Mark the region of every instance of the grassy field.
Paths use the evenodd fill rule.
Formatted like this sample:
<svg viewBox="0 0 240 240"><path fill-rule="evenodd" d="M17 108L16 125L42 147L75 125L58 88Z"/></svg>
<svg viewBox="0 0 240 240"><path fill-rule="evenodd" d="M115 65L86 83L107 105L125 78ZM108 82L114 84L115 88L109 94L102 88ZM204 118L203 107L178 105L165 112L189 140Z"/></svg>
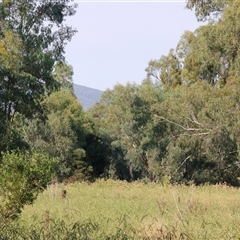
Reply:
<svg viewBox="0 0 240 240"><path fill-rule="evenodd" d="M48 190L39 196L34 205L26 206L18 222L18 225L11 228L20 233L24 231L25 237L28 233L29 239L210 239L240 239L240 191L235 188L231 188L224 185L195 187L196 186L163 186L159 184L146 184L138 182L132 183L108 180L109 181L99 180L94 183L77 183L70 185L57 185L49 187ZM62 190L66 190L66 198L61 197Z"/></svg>

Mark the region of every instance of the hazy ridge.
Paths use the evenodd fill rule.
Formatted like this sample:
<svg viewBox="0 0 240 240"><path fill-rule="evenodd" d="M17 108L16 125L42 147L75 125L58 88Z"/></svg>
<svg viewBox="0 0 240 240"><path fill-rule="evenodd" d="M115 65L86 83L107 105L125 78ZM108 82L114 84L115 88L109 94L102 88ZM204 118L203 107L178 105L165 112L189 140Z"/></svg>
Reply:
<svg viewBox="0 0 240 240"><path fill-rule="evenodd" d="M73 84L73 86L74 92L76 96L82 105L85 111L91 107L98 101L99 101L103 92L103 91L76 84Z"/></svg>

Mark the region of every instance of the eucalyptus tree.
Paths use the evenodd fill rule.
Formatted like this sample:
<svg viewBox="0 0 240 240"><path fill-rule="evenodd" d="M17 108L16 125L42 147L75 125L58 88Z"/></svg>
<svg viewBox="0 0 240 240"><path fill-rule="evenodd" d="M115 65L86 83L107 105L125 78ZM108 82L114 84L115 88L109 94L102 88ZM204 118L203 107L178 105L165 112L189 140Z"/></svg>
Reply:
<svg viewBox="0 0 240 240"><path fill-rule="evenodd" d="M64 48L66 44L72 37L76 31L63 23L67 17L75 14L76 5L69 0L61 0L57 1L49 0L42 1L32 0L26 0L20 1L14 0L0 1L0 61L1 65L0 70L0 111L1 123L4 127L5 131L0 134L5 137L7 132L11 127L9 125L16 112L26 117L30 117L37 112L41 112L41 107L40 103L49 91L56 89L59 85L52 74L55 63L64 60ZM3 150L8 146L2 145L0 149Z"/></svg>
<svg viewBox="0 0 240 240"><path fill-rule="evenodd" d="M112 90L108 90L104 92L99 102L93 108L89 110L89 113L92 117L97 129L99 136L107 141L111 150L111 153L109 157L110 164L109 167L110 168L109 173L112 177L118 177L122 179L129 179L134 178L133 173L138 167L136 166L133 167L133 163L128 160L127 152L131 151L138 142L131 133L131 124L132 120L130 107L133 100L133 97L136 91L137 87L136 85L128 84L125 86L118 84Z"/></svg>
<svg viewBox="0 0 240 240"><path fill-rule="evenodd" d="M163 84L164 88L172 87L176 87L177 85L181 85L182 83L181 75L182 67L180 60L177 56L174 50L175 49L170 49L169 54L166 56L161 56L160 59L156 60L151 60L148 65L148 66L145 70L147 73L147 78L151 80Z"/></svg>
<svg viewBox="0 0 240 240"><path fill-rule="evenodd" d="M109 176L127 180L133 180L139 178L147 178L154 179L156 175L155 169L162 156L164 153L165 144L164 139L164 123L160 127L154 120L154 109L155 105L163 101L164 97L163 91L160 84L154 83L148 79L143 81L141 85L132 84L128 84L125 86L119 84L115 86L113 90L108 90L103 94L101 99L89 112L93 119L100 136L107 141L110 149L108 157L110 162L109 169Z"/></svg>
<svg viewBox="0 0 240 240"><path fill-rule="evenodd" d="M84 148L86 145L86 136L91 129L87 126L89 121L85 118L85 114L81 105L73 94L70 91L62 90L53 93L41 102L41 105L44 111L46 118L44 121L40 118L36 116L34 119L26 119L19 115L18 115L16 119L19 123L19 129L23 137L24 141L28 143L31 149L34 149L38 151L48 153L50 157L58 159L58 165L57 174L60 181L70 176L74 173L76 166L75 160L78 161L83 161L86 154Z"/></svg>
<svg viewBox="0 0 240 240"><path fill-rule="evenodd" d="M240 28L239 23L239 2L234 0L230 1L215 0L206 2L193 0L188 2L187 6L196 10L199 14L204 16L219 10L220 15L215 22L211 22L206 25L200 27L193 32L194 33L187 32L183 35L177 47L177 52L181 53L185 51L184 49L188 49L188 54L184 54L182 77L188 81L199 80L205 80L213 85L217 84L221 88L228 80L228 78L239 76L239 35L238 33Z"/></svg>
<svg viewBox="0 0 240 240"><path fill-rule="evenodd" d="M159 124L166 123L168 127L169 137L169 142L166 148L167 152L162 161L165 170L165 174L171 177L172 182L188 183L191 182L198 184L207 182L215 184L225 182L232 185L239 185L238 176L239 178L239 170L235 164L239 158L238 149L239 147L234 125L239 116L239 110L233 108L233 101L230 92L226 93L224 89L214 88L205 82L197 82L189 86L182 86L171 91L166 99L156 110L155 118L159 120ZM230 117L234 114L236 117Z"/></svg>
<svg viewBox="0 0 240 240"><path fill-rule="evenodd" d="M70 65L65 61L63 62L58 62L54 67L53 73L55 81L56 79L61 85L61 89L70 90L73 94L73 76L74 72L73 71L73 67Z"/></svg>
<svg viewBox="0 0 240 240"><path fill-rule="evenodd" d="M221 15L225 6L231 1L227 0L229 1L223 0L211 0L207 1L201 0L187 0L186 3L186 8L190 9L195 11L195 14L198 20L201 21L213 21L219 18Z"/></svg>

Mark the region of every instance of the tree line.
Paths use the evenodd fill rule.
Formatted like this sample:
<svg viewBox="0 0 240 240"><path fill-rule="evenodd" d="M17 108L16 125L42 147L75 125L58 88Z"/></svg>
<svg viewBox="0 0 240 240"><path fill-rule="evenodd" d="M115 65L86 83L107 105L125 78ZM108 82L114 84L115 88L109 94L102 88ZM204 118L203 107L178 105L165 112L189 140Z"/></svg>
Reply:
<svg viewBox="0 0 240 240"><path fill-rule="evenodd" d="M239 3L235 1L207 1L187 1L187 8L194 9L198 19L208 22L193 32L185 31L174 49L170 49L168 55L150 61L146 69L146 77L140 85L133 84L121 85L116 85L113 90L109 90L104 93L101 100L89 112L96 124L100 136L108 141L110 150L109 161L110 165L108 174L118 178L132 180L145 178L156 181L168 181L172 183L197 184L208 184L225 183L237 186L239 185L239 100L239 62L240 58L239 51Z"/></svg>

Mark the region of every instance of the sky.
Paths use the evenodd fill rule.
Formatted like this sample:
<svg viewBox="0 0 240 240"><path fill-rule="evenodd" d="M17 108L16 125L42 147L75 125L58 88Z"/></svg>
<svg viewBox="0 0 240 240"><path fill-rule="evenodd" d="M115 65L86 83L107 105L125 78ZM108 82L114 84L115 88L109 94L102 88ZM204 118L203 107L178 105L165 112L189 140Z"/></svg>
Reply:
<svg viewBox="0 0 240 240"><path fill-rule="evenodd" d="M89 2L80 1L78 4L77 12L74 16L67 19L66 24L72 26L79 31L68 44L66 48L66 61L73 66L74 75L73 78L73 83L100 90L112 89L118 83L125 85L127 82L140 84L146 76L145 69L151 59L158 59L163 55L167 55L171 47L175 48L181 36L185 30L193 31L203 23L198 23L193 12L185 8L185 2L168 1L156 2L129 2L124 2L114 1L110 2L98 1Z"/></svg>

